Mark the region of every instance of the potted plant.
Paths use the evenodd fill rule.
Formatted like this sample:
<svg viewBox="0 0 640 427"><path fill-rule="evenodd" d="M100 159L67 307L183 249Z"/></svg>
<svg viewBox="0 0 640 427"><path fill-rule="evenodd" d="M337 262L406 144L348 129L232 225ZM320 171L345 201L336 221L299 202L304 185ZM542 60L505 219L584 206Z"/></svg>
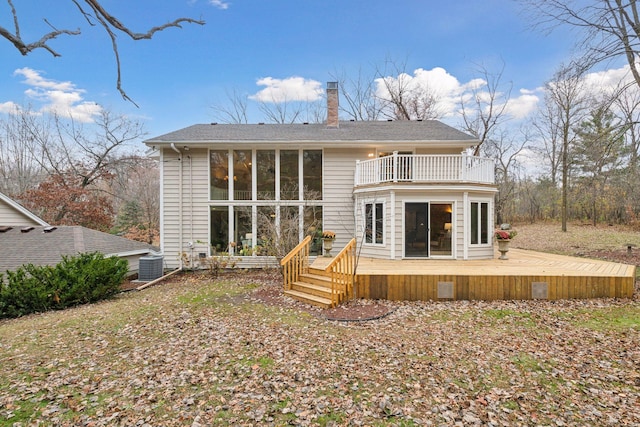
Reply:
<svg viewBox="0 0 640 427"><path fill-rule="evenodd" d="M500 229L496 230L494 234L496 239L498 243L498 249L501 254L502 255L498 258L502 260L507 260L508 258L506 254L509 250L510 241L517 235L517 231L513 230L509 224L502 224Z"/></svg>
<svg viewBox="0 0 640 427"><path fill-rule="evenodd" d="M323 256L327 257L331 257L330 253L332 249L333 243L336 237L336 236L335 232L326 230L328 231L322 231L322 239L324 243L325 255Z"/></svg>

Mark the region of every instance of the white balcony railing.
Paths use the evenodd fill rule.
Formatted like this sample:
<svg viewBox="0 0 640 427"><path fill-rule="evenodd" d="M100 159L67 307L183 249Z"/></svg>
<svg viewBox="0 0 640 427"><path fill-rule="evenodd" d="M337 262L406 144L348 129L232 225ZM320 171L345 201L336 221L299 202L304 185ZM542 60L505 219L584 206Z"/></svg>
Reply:
<svg viewBox="0 0 640 427"><path fill-rule="evenodd" d="M410 155L393 153L392 155L364 161L358 161L356 165L355 178L355 186L373 185L377 184L395 182L442 183L470 183L495 184L495 163L494 159L477 157L464 154L460 155Z"/></svg>

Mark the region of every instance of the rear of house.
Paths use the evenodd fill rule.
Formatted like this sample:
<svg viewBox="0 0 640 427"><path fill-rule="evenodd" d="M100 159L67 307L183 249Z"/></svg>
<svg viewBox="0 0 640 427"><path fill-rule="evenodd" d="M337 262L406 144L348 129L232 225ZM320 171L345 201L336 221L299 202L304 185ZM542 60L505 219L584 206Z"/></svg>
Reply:
<svg viewBox="0 0 640 427"><path fill-rule="evenodd" d="M229 252L235 256L243 267L263 267L274 260L265 253L265 228L296 234L300 242L308 233L313 236L312 255L322 255L320 232L330 230L336 233L335 248L339 249L355 237L362 256L387 259L474 259L494 257L492 235L495 187L493 161L465 154L478 140L438 121L404 121L338 122L337 117L337 88L327 89L328 121L323 124L199 124L145 141L153 150L161 165L161 245L167 264L173 267L194 263L214 253Z"/></svg>

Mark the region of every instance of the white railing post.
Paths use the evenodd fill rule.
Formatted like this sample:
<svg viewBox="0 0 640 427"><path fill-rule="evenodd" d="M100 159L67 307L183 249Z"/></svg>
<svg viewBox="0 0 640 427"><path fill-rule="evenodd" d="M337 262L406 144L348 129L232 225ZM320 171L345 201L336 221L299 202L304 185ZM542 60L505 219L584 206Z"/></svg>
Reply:
<svg viewBox="0 0 640 427"><path fill-rule="evenodd" d="M358 186L360 184L360 180L361 168L360 160L356 160L356 167L354 177L354 186Z"/></svg>
<svg viewBox="0 0 640 427"><path fill-rule="evenodd" d="M467 151L463 152L461 156L460 175L460 180L462 181L466 181L467 179L467 166L468 162L467 161L467 155L468 157Z"/></svg>
<svg viewBox="0 0 640 427"><path fill-rule="evenodd" d="M394 151L393 154L393 181L394 183L398 182L398 151Z"/></svg>

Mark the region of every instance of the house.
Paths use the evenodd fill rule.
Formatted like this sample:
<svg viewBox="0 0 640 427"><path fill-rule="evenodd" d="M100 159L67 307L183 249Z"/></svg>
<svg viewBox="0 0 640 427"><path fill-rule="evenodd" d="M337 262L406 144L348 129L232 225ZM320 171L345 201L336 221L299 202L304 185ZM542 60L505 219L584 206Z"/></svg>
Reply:
<svg viewBox="0 0 640 427"><path fill-rule="evenodd" d="M60 262L64 255L71 256L86 252L99 252L107 256L116 256L128 260L130 273L137 272L140 257L155 254L159 249L150 245L79 226L51 226L19 204L4 194L0 193L0 273L10 270L14 270L23 265L29 263L37 265L54 265Z"/></svg>
<svg viewBox="0 0 640 427"><path fill-rule="evenodd" d="M34 214L12 199L0 192L0 226L47 226L50 225Z"/></svg>
<svg viewBox="0 0 640 427"><path fill-rule="evenodd" d="M238 267L262 267L275 261L261 251L271 238L265 229L300 243L281 260L286 295L323 307L330 307L352 297L398 300L505 299L549 299L605 297L630 298L634 293L635 266L519 251L512 261L497 260L493 243L494 198L496 191L493 160L469 155L470 148L478 144L476 139L436 120L355 122L338 120L338 92L336 82L327 84L327 122L322 124L198 124L147 140L151 154L160 161L161 197L160 233L162 250L168 267L194 266L209 255L228 252L236 258ZM336 233L332 258L322 257L321 231Z"/></svg>
<svg viewBox="0 0 640 427"><path fill-rule="evenodd" d="M327 122L322 124L198 124L144 141L161 161L161 247L168 265L176 268L184 262L194 262L217 251L229 251L262 266L268 260L259 253L263 238L260 221L267 217L297 234L300 241L312 230L330 230L336 233L334 247L339 250L356 237L360 256L388 260L422 259L472 260L494 258L493 228L495 184L493 160L468 154L478 140L439 121L338 121L338 84L329 82L327 89ZM311 255L320 255L322 248L311 244Z"/></svg>

